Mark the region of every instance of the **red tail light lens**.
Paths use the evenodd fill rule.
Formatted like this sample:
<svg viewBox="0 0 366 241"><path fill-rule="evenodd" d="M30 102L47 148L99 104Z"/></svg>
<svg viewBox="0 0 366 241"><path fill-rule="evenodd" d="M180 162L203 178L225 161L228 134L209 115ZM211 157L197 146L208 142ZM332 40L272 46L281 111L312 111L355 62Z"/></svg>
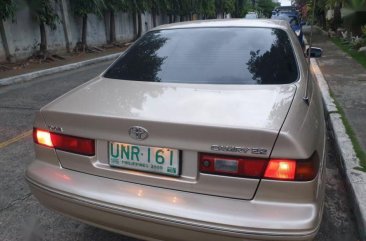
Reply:
<svg viewBox="0 0 366 241"><path fill-rule="evenodd" d="M231 176L245 177L254 178L262 178L263 174L268 161L266 159L262 159L246 158L238 156L215 155L209 154L200 154L200 159L199 168L202 173Z"/></svg>
<svg viewBox="0 0 366 241"><path fill-rule="evenodd" d="M309 159L305 160L297 160L297 162L295 180L300 181L307 181L311 180L315 178L318 172L319 166L319 157L316 151L314 153Z"/></svg>
<svg viewBox="0 0 366 241"><path fill-rule="evenodd" d="M296 168L296 161L292 160L281 160L271 159L269 162L264 175L264 178L272 179L287 180L294 180L295 176Z"/></svg>
<svg viewBox="0 0 366 241"><path fill-rule="evenodd" d="M33 131L33 137L35 143L49 147L53 147L53 148L65 151L83 155L91 156L95 155L95 140L89 139L54 133L49 132L44 130L40 130L35 128Z"/></svg>
<svg viewBox="0 0 366 241"><path fill-rule="evenodd" d="M308 181L313 179L316 177L318 170L318 166L319 160L316 151L309 159L305 160L277 159L269 159L249 158L237 156L233 156L209 154L200 154L199 161L199 168L200 172L209 174L231 176L254 178L259 178L280 180L287 181Z"/></svg>

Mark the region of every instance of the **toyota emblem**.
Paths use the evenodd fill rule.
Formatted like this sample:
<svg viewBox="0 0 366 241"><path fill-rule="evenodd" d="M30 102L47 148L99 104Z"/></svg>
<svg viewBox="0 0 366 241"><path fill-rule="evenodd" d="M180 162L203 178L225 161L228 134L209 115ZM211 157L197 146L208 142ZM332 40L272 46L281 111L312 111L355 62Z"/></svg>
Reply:
<svg viewBox="0 0 366 241"><path fill-rule="evenodd" d="M132 126L134 127L130 127L129 132L129 136L134 139L139 140L145 140L149 135L149 134L146 128L138 126Z"/></svg>

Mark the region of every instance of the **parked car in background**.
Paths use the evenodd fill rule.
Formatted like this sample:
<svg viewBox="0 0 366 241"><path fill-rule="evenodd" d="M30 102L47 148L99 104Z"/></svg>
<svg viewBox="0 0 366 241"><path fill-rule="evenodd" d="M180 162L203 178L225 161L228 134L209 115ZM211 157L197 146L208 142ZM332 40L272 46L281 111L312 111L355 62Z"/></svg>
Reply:
<svg viewBox="0 0 366 241"><path fill-rule="evenodd" d="M34 125L35 159L27 168L26 177L34 196L45 206L95 226L130 236L148 240L190 240L213 241L268 240L310 240L317 234L322 218L325 182L326 144L326 131L321 94L316 83L307 79L307 64L300 45L288 24L283 21L263 20L231 19L185 22L161 26L147 32L127 50L101 75L80 86L45 106L37 113Z"/></svg>
<svg viewBox="0 0 366 241"><path fill-rule="evenodd" d="M279 12L297 12L299 11L295 8L297 7L291 6L281 6L277 7L273 10L278 13Z"/></svg>
<svg viewBox="0 0 366 241"><path fill-rule="evenodd" d="M248 12L245 16L246 19L258 19L258 14L255 12Z"/></svg>
<svg viewBox="0 0 366 241"><path fill-rule="evenodd" d="M277 12L272 14L271 19L283 20L289 23L292 29L295 33L303 49L305 49L304 36L302 28L302 24L299 18L296 13L292 12Z"/></svg>

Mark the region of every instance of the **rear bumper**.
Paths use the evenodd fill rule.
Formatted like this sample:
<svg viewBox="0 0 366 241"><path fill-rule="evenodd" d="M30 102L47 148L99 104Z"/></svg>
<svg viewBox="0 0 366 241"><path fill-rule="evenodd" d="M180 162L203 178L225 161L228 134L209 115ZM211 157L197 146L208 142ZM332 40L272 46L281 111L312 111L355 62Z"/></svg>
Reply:
<svg viewBox="0 0 366 241"><path fill-rule="evenodd" d="M27 169L26 177L32 192L43 205L92 225L130 236L150 240L208 240L212 241L237 240L310 240L316 235L321 219L321 208L314 204L288 204L241 200L189 193L129 183L68 170L43 162L36 160Z"/></svg>

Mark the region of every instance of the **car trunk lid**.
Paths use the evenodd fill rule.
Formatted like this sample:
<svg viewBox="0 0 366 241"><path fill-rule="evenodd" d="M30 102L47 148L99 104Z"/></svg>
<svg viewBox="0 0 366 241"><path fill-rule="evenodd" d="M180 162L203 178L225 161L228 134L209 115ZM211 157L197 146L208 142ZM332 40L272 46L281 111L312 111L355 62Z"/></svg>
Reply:
<svg viewBox="0 0 366 241"><path fill-rule="evenodd" d="M96 157L86 157L57 150L61 165L65 168L124 181L178 190L245 199L251 199L260 180L256 179L201 174L198 169L198 161L199 153L212 153L260 158L268 158L277 136L289 109L296 89L295 85L207 85L155 83L106 79L101 77L70 92L43 108L41 112L48 126L62 128L64 134L96 139ZM152 147L161 147L179 150L180 156L180 177L174 177L113 167L109 166L109 142L115 142ZM142 126L150 133L146 140L137 140L130 137L129 130L132 126ZM252 150L267 150L261 153Z"/></svg>

